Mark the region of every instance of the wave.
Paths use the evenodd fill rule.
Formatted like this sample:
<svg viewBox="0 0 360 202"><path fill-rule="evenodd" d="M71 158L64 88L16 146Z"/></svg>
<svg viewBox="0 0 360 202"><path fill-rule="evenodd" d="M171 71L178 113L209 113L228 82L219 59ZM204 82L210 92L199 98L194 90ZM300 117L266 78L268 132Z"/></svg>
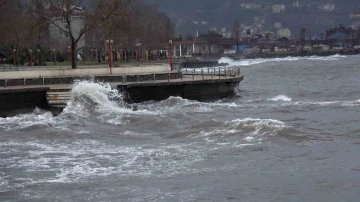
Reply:
<svg viewBox="0 0 360 202"><path fill-rule="evenodd" d="M314 106L319 107L355 107L360 106L360 100L350 101L296 101L294 102L290 100L288 102L286 97L282 98L273 97L275 98L268 99L267 101L283 101L278 103L274 103L264 102L266 101L262 99L254 100L245 100L240 103L237 104L237 107L242 108L256 108L254 109L263 108L273 108L296 107L310 107Z"/></svg>
<svg viewBox="0 0 360 202"><path fill-rule="evenodd" d="M274 97L268 100L273 101L282 101L289 102L293 100L289 97L285 95L279 95Z"/></svg>
<svg viewBox="0 0 360 202"><path fill-rule="evenodd" d="M244 138L242 139L249 142L256 141L261 141L265 139L269 136L273 136L277 134L284 129L289 127L285 123L278 120L272 119L263 119L245 118L243 119L237 119L230 121L225 122L222 126L218 127L212 128L208 131L201 131L199 134L204 137L211 142L214 141L213 138L235 136L239 136ZM196 135L191 135L196 137L198 135L194 134Z"/></svg>
<svg viewBox="0 0 360 202"><path fill-rule="evenodd" d="M225 107L237 107L237 103L220 101L214 102L202 102L189 100L178 97L171 97L163 101L157 102L150 102L138 104L128 104L123 101L123 95L113 88L107 83L100 83L87 80L81 80L74 83L71 88L70 99L63 111L59 116L55 117L50 112L36 108L32 113L25 114L21 114L17 116L6 118L0 118L0 128L7 130L18 130L42 127L52 128L56 130L68 130L73 125L91 125L96 122L114 125L121 125L127 123L132 120L144 118L144 116L163 116L169 113L187 113L206 112L213 111L214 108ZM80 133L87 133L82 128Z"/></svg>
<svg viewBox="0 0 360 202"><path fill-rule="evenodd" d="M344 56L337 54L336 55L328 56L316 56L296 57L291 57L291 56L283 58L262 58L254 59L234 60L227 57L223 57L218 60L219 63L228 64L228 66L250 66L258 64L266 63L271 62L280 62L289 61L308 60L316 60L325 61L338 60L342 58L346 58L348 56Z"/></svg>

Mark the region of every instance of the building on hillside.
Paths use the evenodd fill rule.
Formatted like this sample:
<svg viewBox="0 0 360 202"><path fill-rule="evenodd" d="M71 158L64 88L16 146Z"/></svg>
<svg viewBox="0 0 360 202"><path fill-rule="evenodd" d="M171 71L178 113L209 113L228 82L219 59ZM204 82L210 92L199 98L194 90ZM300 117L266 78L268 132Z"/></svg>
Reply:
<svg viewBox="0 0 360 202"><path fill-rule="evenodd" d="M241 7L248 10L260 10L262 6L260 4L248 3L243 3L245 4L240 4L240 8Z"/></svg>
<svg viewBox="0 0 360 202"><path fill-rule="evenodd" d="M327 3L329 4L324 4L319 6L318 8L321 10L329 12L334 11L336 8L335 4Z"/></svg>
<svg viewBox="0 0 360 202"><path fill-rule="evenodd" d="M282 13L280 12L285 11L286 8L285 5L273 5L272 8L272 13L277 14Z"/></svg>
<svg viewBox="0 0 360 202"><path fill-rule="evenodd" d="M280 37L283 37L290 38L292 33L291 34L291 30L287 28L282 28L284 29L280 29L277 31L277 35Z"/></svg>
<svg viewBox="0 0 360 202"><path fill-rule="evenodd" d="M299 1L295 1L294 3L293 1L293 7L298 8L296 7L300 7Z"/></svg>
<svg viewBox="0 0 360 202"><path fill-rule="evenodd" d="M70 44L70 35L62 30L66 30L70 29L68 23L61 17L59 17L55 19L54 20L53 24L50 24L49 27L50 42L49 43L50 48L59 51L63 52L67 52L68 51L68 47ZM78 38L81 30L84 28L85 24L84 14L84 10L80 7L75 7L74 5L73 9L72 7L73 11L71 18L71 26L70 28L75 38ZM77 49L82 49L85 45L85 35L83 35L77 44Z"/></svg>
<svg viewBox="0 0 360 202"><path fill-rule="evenodd" d="M327 39L347 39L351 38L353 30L354 29L343 27L345 26L341 26L336 28L335 28L325 31L326 40Z"/></svg>

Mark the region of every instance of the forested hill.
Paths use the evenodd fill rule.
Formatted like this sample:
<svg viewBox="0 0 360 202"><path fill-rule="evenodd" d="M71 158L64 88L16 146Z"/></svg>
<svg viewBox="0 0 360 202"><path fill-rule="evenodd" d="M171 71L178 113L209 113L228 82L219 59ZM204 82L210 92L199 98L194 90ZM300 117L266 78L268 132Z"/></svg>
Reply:
<svg viewBox="0 0 360 202"><path fill-rule="evenodd" d="M214 27L219 31L225 27L228 33L237 17L241 23L252 26L256 29L271 31L276 31L281 23L281 28L289 28L295 36L300 33L300 27L305 27L309 30L316 29L320 31L339 25L339 24L348 25L355 22L360 21L360 18L353 18L352 14L360 11L360 0L298 0L296 4L296 0L202 0L149 0L149 2L157 4L160 8L170 16L176 24L178 33L185 35L190 34L195 35L197 30L203 32ZM274 12L274 5L284 5L283 9L278 13Z"/></svg>

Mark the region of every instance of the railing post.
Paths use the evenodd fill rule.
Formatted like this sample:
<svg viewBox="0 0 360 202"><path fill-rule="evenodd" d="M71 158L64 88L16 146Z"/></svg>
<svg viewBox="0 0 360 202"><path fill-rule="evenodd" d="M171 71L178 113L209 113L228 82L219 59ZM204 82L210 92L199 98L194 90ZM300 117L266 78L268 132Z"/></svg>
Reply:
<svg viewBox="0 0 360 202"><path fill-rule="evenodd" d="M209 73L209 67L207 69L208 71L208 75Z"/></svg>
<svg viewBox="0 0 360 202"><path fill-rule="evenodd" d="M123 73L122 78L122 83L125 84L125 75Z"/></svg>
<svg viewBox="0 0 360 202"><path fill-rule="evenodd" d="M170 72L168 72L168 82L170 82Z"/></svg>
<svg viewBox="0 0 360 202"><path fill-rule="evenodd" d="M195 68L194 68L192 76L192 77L194 81Z"/></svg>
<svg viewBox="0 0 360 202"><path fill-rule="evenodd" d="M42 80L42 85L44 88L45 84L45 80L43 75Z"/></svg>
<svg viewBox="0 0 360 202"><path fill-rule="evenodd" d="M7 79L5 79L5 90L7 87Z"/></svg>
<svg viewBox="0 0 360 202"><path fill-rule="evenodd" d="M181 81L183 81L183 73L181 72L180 71Z"/></svg>
<svg viewBox="0 0 360 202"><path fill-rule="evenodd" d="M227 74L226 70L227 72L226 66L224 70L225 78L227 78Z"/></svg>
<svg viewBox="0 0 360 202"><path fill-rule="evenodd" d="M125 74L125 78L124 79L125 83L127 83L127 74Z"/></svg>
<svg viewBox="0 0 360 202"><path fill-rule="evenodd" d="M137 74L137 83L139 83L139 74Z"/></svg>
<svg viewBox="0 0 360 202"><path fill-rule="evenodd" d="M186 74L187 72L187 65L186 67Z"/></svg>
<svg viewBox="0 0 360 202"><path fill-rule="evenodd" d="M219 72L218 70L219 74L219 80L221 78L221 74L220 67L219 68Z"/></svg>
<svg viewBox="0 0 360 202"><path fill-rule="evenodd" d="M203 69L201 69L202 79L203 80L204 80L204 76Z"/></svg>
<svg viewBox="0 0 360 202"><path fill-rule="evenodd" d="M26 80L24 76L23 81L24 88L26 88Z"/></svg>
<svg viewBox="0 0 360 202"><path fill-rule="evenodd" d="M153 73L153 83L155 83L155 73Z"/></svg>

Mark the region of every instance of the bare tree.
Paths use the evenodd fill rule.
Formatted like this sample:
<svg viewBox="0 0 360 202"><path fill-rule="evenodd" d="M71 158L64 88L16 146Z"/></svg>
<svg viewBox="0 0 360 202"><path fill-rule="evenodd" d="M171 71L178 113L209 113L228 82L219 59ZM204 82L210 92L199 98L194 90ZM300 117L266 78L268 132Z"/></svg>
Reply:
<svg viewBox="0 0 360 202"><path fill-rule="evenodd" d="M24 2L17 0L2 0L0 4L0 18L4 20L0 24L0 46L10 48L16 50L15 58L18 59L18 53L26 47L31 45L34 41L34 30L32 28L34 22L32 18L29 18L26 14Z"/></svg>
<svg viewBox="0 0 360 202"><path fill-rule="evenodd" d="M92 0L86 1L89 9L79 13L79 10L85 1L81 0L31 0L34 15L40 19L39 24L48 24L56 27L68 36L69 38L71 53L71 64L73 69L77 68L76 61L76 53L77 45L84 35L88 32L97 28L108 25L117 20L121 20L125 16L132 10L136 0ZM84 25L80 28L73 25L74 20L79 17L84 17Z"/></svg>

